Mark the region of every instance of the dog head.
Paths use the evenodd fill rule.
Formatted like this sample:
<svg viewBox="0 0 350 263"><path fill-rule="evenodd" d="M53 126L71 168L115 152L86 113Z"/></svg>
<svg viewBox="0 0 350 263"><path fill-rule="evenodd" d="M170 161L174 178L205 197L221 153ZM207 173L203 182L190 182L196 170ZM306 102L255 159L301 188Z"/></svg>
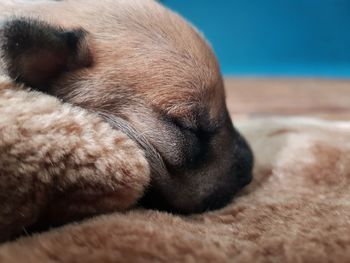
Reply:
<svg viewBox="0 0 350 263"><path fill-rule="evenodd" d="M233 126L225 104L225 96L222 77L215 56L200 34L180 17L153 1L148 0L140 1L113 1L72 0L44 4L20 6L21 13L17 14L15 8L7 11L9 15L1 27L0 32L1 55L5 70L10 77L29 86L60 98L65 101L98 113L113 126L124 131L144 148L152 169L152 182L142 202L145 206L183 213L199 212L222 207L230 201L236 192L251 180L252 154L248 145ZM31 18L25 15L31 12Z"/></svg>

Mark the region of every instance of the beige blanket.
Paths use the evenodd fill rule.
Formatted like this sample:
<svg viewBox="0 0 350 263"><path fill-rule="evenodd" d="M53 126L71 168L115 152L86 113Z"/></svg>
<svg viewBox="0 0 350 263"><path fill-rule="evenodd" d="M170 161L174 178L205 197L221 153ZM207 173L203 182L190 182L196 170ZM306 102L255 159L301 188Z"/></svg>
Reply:
<svg viewBox="0 0 350 263"><path fill-rule="evenodd" d="M149 168L143 152L134 142L121 132L113 129L95 114L87 112L79 108L64 104L55 98L20 87L0 78L0 241L7 240L33 224L59 224L93 215L114 211L121 211L133 206L142 195L149 181Z"/></svg>
<svg viewBox="0 0 350 263"><path fill-rule="evenodd" d="M256 161L254 180L229 206L221 210L193 216L179 216L153 211L138 209L121 212L133 206L148 183L148 167L142 153L133 142L120 132L112 130L97 117L41 94L9 88L9 84L2 84L0 92L0 228L4 238L42 218L53 221L62 221L110 211L119 211L112 214L99 216L27 237L22 238L0 245L0 262L189 262L350 262L350 122L332 122L309 119L261 119L241 121L236 124L250 142L255 153Z"/></svg>

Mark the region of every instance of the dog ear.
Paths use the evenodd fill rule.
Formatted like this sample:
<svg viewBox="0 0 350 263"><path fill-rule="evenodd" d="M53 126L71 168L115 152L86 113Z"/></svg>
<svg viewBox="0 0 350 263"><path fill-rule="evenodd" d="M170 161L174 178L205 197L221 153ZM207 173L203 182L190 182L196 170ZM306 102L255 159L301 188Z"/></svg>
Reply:
<svg viewBox="0 0 350 263"><path fill-rule="evenodd" d="M28 19L14 19L4 22L0 29L0 52L5 65L5 69L11 78L18 82L22 82L31 87L39 89L43 88L65 71L69 71L90 66L92 63L92 57L87 42L87 33L82 29L67 30L53 26L41 21Z"/></svg>

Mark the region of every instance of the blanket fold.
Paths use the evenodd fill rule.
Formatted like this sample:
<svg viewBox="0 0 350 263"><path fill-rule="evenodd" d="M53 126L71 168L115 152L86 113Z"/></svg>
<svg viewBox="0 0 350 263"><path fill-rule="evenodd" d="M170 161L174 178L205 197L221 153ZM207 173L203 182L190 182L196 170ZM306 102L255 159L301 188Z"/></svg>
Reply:
<svg viewBox="0 0 350 263"><path fill-rule="evenodd" d="M88 216L115 211L122 211L134 205L141 196L149 181L149 168L143 152L133 141L120 131L113 129L100 118L94 114L61 102L55 98L19 87L4 79L0 80L0 240L4 240L44 218L49 223L58 224Z"/></svg>

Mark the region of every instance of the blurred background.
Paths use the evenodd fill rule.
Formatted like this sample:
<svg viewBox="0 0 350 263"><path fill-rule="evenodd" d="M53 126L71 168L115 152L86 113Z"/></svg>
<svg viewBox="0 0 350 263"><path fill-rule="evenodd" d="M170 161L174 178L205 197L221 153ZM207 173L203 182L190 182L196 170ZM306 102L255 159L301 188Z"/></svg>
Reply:
<svg viewBox="0 0 350 263"><path fill-rule="evenodd" d="M224 74L234 76L268 76L339 78L350 78L350 0L228 0L214 1L192 0L163 0L161 2L186 18L196 26L206 37L212 45L219 59Z"/></svg>

